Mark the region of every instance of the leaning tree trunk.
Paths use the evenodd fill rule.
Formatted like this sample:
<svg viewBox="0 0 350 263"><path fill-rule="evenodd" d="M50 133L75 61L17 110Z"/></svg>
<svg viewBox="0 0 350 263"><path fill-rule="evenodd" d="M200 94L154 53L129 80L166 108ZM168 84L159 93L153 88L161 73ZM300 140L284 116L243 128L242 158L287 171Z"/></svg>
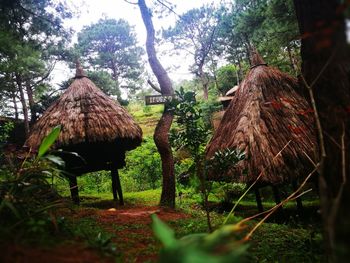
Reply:
<svg viewBox="0 0 350 263"><path fill-rule="evenodd" d="M302 39L301 53L302 59L302 73L307 83L313 90L315 101L319 114L320 126L319 130L320 148L320 171L319 181L320 185L321 209L324 225L324 235L330 262L348 262L350 255L349 243L350 239L350 211L349 207L350 197L350 163L349 156L350 134L350 84L349 80L350 66L349 46L346 42L346 28L343 13L347 6L339 0L294 0L295 7Z"/></svg>
<svg viewBox="0 0 350 263"><path fill-rule="evenodd" d="M162 163L162 174L163 178L162 191L160 205L175 208L175 186L174 163L173 157L168 135L174 116L168 105L166 103L164 109L162 116L157 125L154 134L154 140L160 155ZM150 65L158 81L162 95L172 95L173 93L172 83L167 73L157 58L155 47L155 32L150 12L144 0L139 0L138 5L140 9L143 21L145 25L147 32L146 48Z"/></svg>

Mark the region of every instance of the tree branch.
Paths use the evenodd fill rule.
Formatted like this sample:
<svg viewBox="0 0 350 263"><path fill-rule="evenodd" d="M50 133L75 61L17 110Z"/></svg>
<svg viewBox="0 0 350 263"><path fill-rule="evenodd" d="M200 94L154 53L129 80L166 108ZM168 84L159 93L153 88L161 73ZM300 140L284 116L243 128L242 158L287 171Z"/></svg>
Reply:
<svg viewBox="0 0 350 263"><path fill-rule="evenodd" d="M159 89L154 83L153 84L151 80L147 80L147 82L151 87L152 88L157 92L161 94L162 94L160 87Z"/></svg>
<svg viewBox="0 0 350 263"><path fill-rule="evenodd" d="M50 75L54 68L56 64L57 60L55 60L55 61L48 70L42 78L30 86L30 88L33 88L47 79Z"/></svg>
<svg viewBox="0 0 350 263"><path fill-rule="evenodd" d="M136 1L135 3L127 0L124 0L124 2L135 5L139 5L138 4Z"/></svg>
<svg viewBox="0 0 350 263"><path fill-rule="evenodd" d="M156 0L158 3L162 5L166 8L171 12L177 16L181 19L181 16L176 13L173 9L174 8L172 8L166 4L162 1L158 0ZM167 2L168 3L170 4L171 3Z"/></svg>

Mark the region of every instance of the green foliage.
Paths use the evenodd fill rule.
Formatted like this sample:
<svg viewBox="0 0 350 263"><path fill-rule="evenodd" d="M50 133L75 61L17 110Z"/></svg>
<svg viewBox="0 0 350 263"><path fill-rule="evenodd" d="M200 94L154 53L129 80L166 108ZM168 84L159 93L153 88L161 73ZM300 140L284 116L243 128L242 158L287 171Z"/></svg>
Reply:
<svg viewBox="0 0 350 263"><path fill-rule="evenodd" d="M218 29L218 33L220 37L220 43L224 48L224 54L227 55L230 62L241 67L243 66L243 61L249 61L249 50L252 44L260 51L268 63L279 67L283 70L295 74L295 67L300 60L299 49L300 43L297 39L298 33L298 28L292 0L283 1L275 0L272 1L264 0L262 1L237 1L232 6L231 10L227 11ZM240 77L244 77L241 71Z"/></svg>
<svg viewBox="0 0 350 263"><path fill-rule="evenodd" d="M152 138L145 138L141 146L132 151L127 154L126 159L126 166L121 172L121 180L124 182L130 182L126 186L127 191L138 191L150 189L154 189L160 186L161 172L161 162L159 154Z"/></svg>
<svg viewBox="0 0 350 263"><path fill-rule="evenodd" d="M218 199L225 203L231 203L236 199L240 197L244 192L246 188L246 184L236 183L214 183L212 192Z"/></svg>
<svg viewBox="0 0 350 263"><path fill-rule="evenodd" d="M3 224L12 225L20 224L46 213L61 204L57 194L48 182L58 171L53 165L53 163L58 163L62 164L62 160L57 157L50 155L45 155L48 150L58 137L60 131L60 127L55 127L44 139L39 148L38 156L33 160L26 160L14 171L7 170L6 167L3 168L0 179L0 220Z"/></svg>
<svg viewBox="0 0 350 263"><path fill-rule="evenodd" d="M171 27L163 31L163 38L171 42L175 50L184 50L192 56L193 56L193 64L190 68L191 72L193 72L202 85L204 89L207 89L211 79L209 72L213 71L212 68L216 69L216 53L218 53L216 43L218 41L217 26L221 18L221 12L215 8L213 4L211 5L204 5L198 8L192 9L181 15L177 21L174 27Z"/></svg>
<svg viewBox="0 0 350 263"><path fill-rule="evenodd" d="M2 104L2 110L6 111L13 116L13 111L9 110L17 96L18 92L22 92L35 100L37 96L48 90L48 76L51 70L52 60L57 60L60 56L59 52L70 38L70 32L63 27L63 19L71 17L71 11L66 7L64 3L46 0L16 0L12 1L0 1L0 51L0 82L1 88L0 92L1 100L8 102ZM33 120L36 116L36 110L30 99L30 109ZM21 102L23 107L27 104L27 98L24 94Z"/></svg>
<svg viewBox="0 0 350 263"><path fill-rule="evenodd" d="M99 250L103 253L109 255L116 255L117 251L116 250L116 245L112 242L113 234L106 232L103 228L98 225L96 221L90 218L84 218L76 221L72 221L68 222L66 228L66 232L68 232L74 237L78 237L83 239L88 247L94 248Z"/></svg>
<svg viewBox="0 0 350 263"><path fill-rule="evenodd" d="M41 158L48 150L53 143L55 142L59 135L61 130L61 125L54 127L51 131L43 140L39 148L37 158Z"/></svg>
<svg viewBox="0 0 350 263"><path fill-rule="evenodd" d="M172 135L170 138L171 142L179 148L181 147L188 151L193 159L193 166L188 169L195 175L194 181L197 181L196 185L201 194L202 200L207 214L208 228L211 232L211 227L208 203L208 198L211 186L211 183L206 181L206 163L204 154L205 144L208 139L209 132L205 127L203 123L201 111L196 100L194 92L188 91L186 93L183 88L176 92L176 100L172 102L174 114L176 117L176 121L178 128Z"/></svg>
<svg viewBox="0 0 350 263"><path fill-rule="evenodd" d="M174 131L173 131L171 140L173 145L177 148L184 147L189 150L193 157L196 159L201 155L201 150L203 150L204 144L208 139L209 132L204 126L202 118L202 110L200 109L195 97L195 93L190 91L186 93L182 87L179 91L175 91L177 98L178 102L174 109L174 114L176 117L176 122L180 128Z"/></svg>
<svg viewBox="0 0 350 263"><path fill-rule="evenodd" d="M227 148L225 149L216 151L211 159L210 158L209 165L210 169L211 169L217 173L222 174L231 170L233 170L236 165L241 161L245 159L245 152L238 149L231 149Z"/></svg>
<svg viewBox="0 0 350 263"><path fill-rule="evenodd" d="M252 238L252 243L256 245L250 247L248 251L249 253L249 258L250 262L291 262L289 263L298 262L326 262L326 258L324 255L324 251L321 233L308 229L297 227L295 228L290 226L270 223L265 223Z"/></svg>
<svg viewBox="0 0 350 263"><path fill-rule="evenodd" d="M159 262L179 262L183 263L210 262L216 263L233 262L244 262L244 255L247 249L247 246L239 244L234 240L232 240L232 233L239 230L238 226L228 225L217 230L210 234L193 234L183 237L180 240L176 239L173 231L155 215L152 215L153 225L153 229L156 235L163 245L163 249L161 250ZM223 253L219 253L216 251L226 251Z"/></svg>
<svg viewBox="0 0 350 263"><path fill-rule="evenodd" d="M222 95L224 95L232 88L238 83L237 78L237 73L238 69L235 65L229 64L230 65L223 66L218 69L216 73L217 88Z"/></svg>
<svg viewBox="0 0 350 263"><path fill-rule="evenodd" d="M164 105L159 105L145 106L143 102L139 103L133 102L128 105L128 110L132 115L136 121L140 126L143 132L143 136L145 137L149 137L153 136L155 128L163 111ZM144 109L147 108L146 110Z"/></svg>
<svg viewBox="0 0 350 263"><path fill-rule="evenodd" d="M203 123L206 129L212 131L213 129L212 121L212 117L214 113L219 111L222 110L222 103L217 100L217 96L216 96L213 98L212 99L210 95L209 98L207 101L202 101L199 106L200 106Z"/></svg>
<svg viewBox="0 0 350 263"><path fill-rule="evenodd" d="M14 123L10 121L6 122L4 122L4 123L0 125L0 148L1 152L0 155L0 159L1 159L3 154L2 151L2 150L4 146L8 141L9 135L10 137L10 132L12 131L14 127Z"/></svg>
<svg viewBox="0 0 350 263"><path fill-rule="evenodd" d="M140 88L140 84L139 79L142 72L141 57L143 50L137 46L136 36L133 28L128 22L122 19L117 20L113 19L100 19L97 23L84 27L82 31L78 34L78 43L76 47L77 52L81 59L82 59L96 70L107 72L111 72L111 77L114 82L113 89L110 85L103 88L112 88L108 93L118 95L118 99L120 99L120 87L125 87L129 92L133 93ZM99 75L100 80L102 76L101 73L95 73Z"/></svg>
<svg viewBox="0 0 350 263"><path fill-rule="evenodd" d="M110 173L110 171L99 171L95 172L89 173L79 177L78 178L79 191L84 194L101 193L110 193L112 188L111 178Z"/></svg>
<svg viewBox="0 0 350 263"><path fill-rule="evenodd" d="M90 79L96 84L96 86L103 90L107 95L114 95L120 97L121 95L119 88L116 85L115 81L114 81L109 73L105 71L99 70L95 70L97 71L88 71L87 74Z"/></svg>

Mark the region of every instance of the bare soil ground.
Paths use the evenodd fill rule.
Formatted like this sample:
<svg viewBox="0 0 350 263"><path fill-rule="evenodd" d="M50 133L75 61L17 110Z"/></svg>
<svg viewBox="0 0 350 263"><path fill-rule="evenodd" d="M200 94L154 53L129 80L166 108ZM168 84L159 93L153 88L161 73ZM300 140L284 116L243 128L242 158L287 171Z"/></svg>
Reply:
<svg viewBox="0 0 350 263"><path fill-rule="evenodd" d="M40 263L53 262L61 263L100 262L155 262L160 248L160 244L155 238L151 226L151 214L155 214L164 221L174 221L189 217L188 215L175 211L153 206L127 206L119 208L106 208L94 209L81 207L70 216L74 219L89 217L94 219L103 228L114 235L113 241L116 245L118 257L114 258L105 256L99 252L84 245L82 240L72 241L71 244L59 244L53 247L44 248L10 244L0 244L1 253L0 262L29 262L27 263L36 262Z"/></svg>

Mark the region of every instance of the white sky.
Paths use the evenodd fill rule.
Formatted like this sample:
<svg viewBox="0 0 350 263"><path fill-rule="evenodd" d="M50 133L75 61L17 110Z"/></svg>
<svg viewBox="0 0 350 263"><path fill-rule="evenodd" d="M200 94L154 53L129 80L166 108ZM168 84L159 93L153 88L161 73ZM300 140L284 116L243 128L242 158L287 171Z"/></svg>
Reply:
<svg viewBox="0 0 350 263"><path fill-rule="evenodd" d="M131 25L135 26L135 29L139 43L143 48L146 38L146 31L137 5L133 5L128 3L123 0L67 0L68 4L73 7L77 7L80 13L79 17L66 21L66 26L72 27L77 33L85 26L96 22L101 18L105 17L117 19L126 19ZM183 54L182 57L173 57L163 56L159 58L164 67L169 67L173 65L180 67L175 70L171 70L169 73L171 80L178 81L182 79L188 79L192 77L188 70L189 65L192 63L192 58L187 54ZM181 14L193 8L199 7L205 4L215 2L219 4L220 0L169 0L176 6L174 9L177 14ZM53 73L53 84L57 84L70 77L73 77L74 73L69 71L68 67L62 63L58 63ZM154 25L156 30L175 24L176 18L175 14L169 14L169 16L161 19L158 19L156 14L153 18ZM153 0L146 0L146 2L150 7ZM130 0L130 2L136 2L136 0Z"/></svg>

